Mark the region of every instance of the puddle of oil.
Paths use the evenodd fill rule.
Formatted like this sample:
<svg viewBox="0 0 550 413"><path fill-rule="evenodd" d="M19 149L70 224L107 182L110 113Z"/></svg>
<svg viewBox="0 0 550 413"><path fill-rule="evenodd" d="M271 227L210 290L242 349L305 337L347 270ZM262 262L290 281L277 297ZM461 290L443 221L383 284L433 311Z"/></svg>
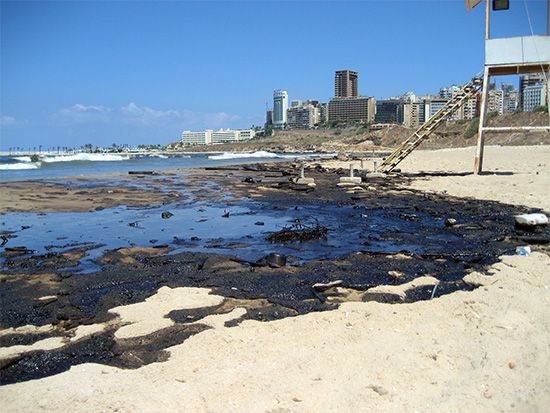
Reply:
<svg viewBox="0 0 550 413"><path fill-rule="evenodd" d="M94 243L102 246L87 251L87 255L73 271L88 272L100 269L95 262L106 250L125 247L168 244L174 249L172 253L191 250L196 251L227 253L248 261L255 261L272 252L295 256L298 263L305 260L338 258L356 250L393 253L403 251L411 253L438 253L449 250L460 238L445 231L441 221L428 216L416 216L414 220L403 220L392 210L377 210L357 209L350 206L310 204L296 208L241 200L228 205L222 205L205 202L191 205L185 203L159 207L118 207L92 212L66 213L9 213L2 216L0 229L4 231L15 231L16 237L11 239L8 246L24 246L41 254L50 251L60 252L69 249L65 246L77 243ZM321 224L329 229L327 239L300 243L273 244L266 240L267 235L295 222L310 225ZM161 214L167 210L173 215L168 219L162 219Z"/></svg>

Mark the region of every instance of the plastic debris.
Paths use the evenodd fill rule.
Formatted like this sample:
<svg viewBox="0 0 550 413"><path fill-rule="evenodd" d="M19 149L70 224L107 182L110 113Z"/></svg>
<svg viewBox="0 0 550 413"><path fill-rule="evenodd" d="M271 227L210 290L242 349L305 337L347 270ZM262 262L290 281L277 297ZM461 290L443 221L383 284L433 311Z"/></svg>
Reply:
<svg viewBox="0 0 550 413"><path fill-rule="evenodd" d="M533 213L531 214L525 214L517 215L513 218L515 218L516 225L521 226L530 226L547 225L549 221L547 215L540 213Z"/></svg>

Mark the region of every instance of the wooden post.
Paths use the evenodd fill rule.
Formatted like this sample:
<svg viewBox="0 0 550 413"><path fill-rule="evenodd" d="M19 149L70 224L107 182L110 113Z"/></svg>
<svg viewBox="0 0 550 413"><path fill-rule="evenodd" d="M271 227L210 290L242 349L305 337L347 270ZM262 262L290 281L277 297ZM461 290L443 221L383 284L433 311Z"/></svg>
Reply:
<svg viewBox="0 0 550 413"><path fill-rule="evenodd" d="M491 7L490 4L491 0L486 0L486 22L485 39L488 40L490 39L490 11Z"/></svg>
<svg viewBox="0 0 550 413"><path fill-rule="evenodd" d="M490 84L489 67L485 66L484 72L483 85L481 100L481 106L478 131L478 136L476 154L474 165L474 174L479 175L482 171L483 162L484 146L484 130L486 119L487 106L489 86Z"/></svg>

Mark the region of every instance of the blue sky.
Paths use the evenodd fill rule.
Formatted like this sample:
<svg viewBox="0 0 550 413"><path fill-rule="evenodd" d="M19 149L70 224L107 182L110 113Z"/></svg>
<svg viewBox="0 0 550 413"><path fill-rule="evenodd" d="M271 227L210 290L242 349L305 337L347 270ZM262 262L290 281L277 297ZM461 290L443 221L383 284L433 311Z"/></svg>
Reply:
<svg viewBox="0 0 550 413"><path fill-rule="evenodd" d="M463 0L433 1L364 1L145 1L97 1L93 2L1 1L0 98L1 126L0 149L12 146L79 146L90 141L96 145L152 143L166 143L177 140L183 129L234 128L263 124L266 101L271 102L273 89L287 89L290 99L317 99L325 101L332 97L334 70L347 68L359 71L360 94L384 98L411 90L418 94L434 93L446 85L465 82L483 67L484 10L482 5L467 14ZM494 36L529 34L529 29L523 0L511 0L512 11L494 13ZM546 0L527 0L535 33L545 33Z"/></svg>

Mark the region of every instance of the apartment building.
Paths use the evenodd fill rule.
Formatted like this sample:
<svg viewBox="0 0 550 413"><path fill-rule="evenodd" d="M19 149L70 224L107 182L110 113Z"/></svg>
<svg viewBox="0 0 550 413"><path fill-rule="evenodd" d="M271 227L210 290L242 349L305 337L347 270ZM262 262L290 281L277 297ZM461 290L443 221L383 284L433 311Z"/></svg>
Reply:
<svg viewBox="0 0 550 413"><path fill-rule="evenodd" d="M321 109L319 104L316 105L307 101L303 104L300 100L300 105L291 105L287 112L287 127L293 129L310 129L321 123Z"/></svg>
<svg viewBox="0 0 550 413"><path fill-rule="evenodd" d="M547 89L545 83L536 84L524 87L523 92L522 103L522 107L523 111L527 112L531 112L536 108L547 104Z"/></svg>

